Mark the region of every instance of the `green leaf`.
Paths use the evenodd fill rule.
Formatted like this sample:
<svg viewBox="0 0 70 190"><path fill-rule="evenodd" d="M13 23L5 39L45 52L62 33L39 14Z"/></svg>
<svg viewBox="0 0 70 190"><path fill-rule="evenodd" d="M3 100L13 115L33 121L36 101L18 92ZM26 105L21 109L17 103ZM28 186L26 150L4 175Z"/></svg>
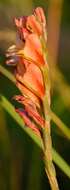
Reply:
<svg viewBox="0 0 70 190"><path fill-rule="evenodd" d="M14 83L16 82L15 78L12 74L11 72L6 69L1 65L0 66L0 72L6 77Z"/></svg>
<svg viewBox="0 0 70 190"><path fill-rule="evenodd" d="M53 160L58 167L70 178L70 167L64 159L57 153L55 149L54 148L52 153L53 155Z"/></svg>

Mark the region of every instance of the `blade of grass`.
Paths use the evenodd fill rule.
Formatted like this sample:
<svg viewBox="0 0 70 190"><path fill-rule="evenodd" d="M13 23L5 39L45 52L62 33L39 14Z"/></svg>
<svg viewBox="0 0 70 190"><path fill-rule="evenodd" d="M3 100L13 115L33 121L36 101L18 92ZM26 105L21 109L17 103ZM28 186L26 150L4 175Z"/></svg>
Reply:
<svg viewBox="0 0 70 190"><path fill-rule="evenodd" d="M66 137L67 137L68 140L70 140L70 130L61 120L54 112L50 111L50 116L53 122L57 125L60 130L64 135Z"/></svg>
<svg viewBox="0 0 70 190"><path fill-rule="evenodd" d="M0 73L1 73L10 80L14 83L16 82L14 75L9 71L6 69L1 65L0 66Z"/></svg>
<svg viewBox="0 0 70 190"><path fill-rule="evenodd" d="M16 113L14 108L10 102L3 96L1 96L1 105L11 116L19 125L20 127L21 125L21 127L24 131L25 133L26 131L27 135L29 135L36 144L42 149L43 148L41 140L39 137L37 139L37 135L32 132L32 130L26 127L24 127L24 122L23 121L17 113ZM63 161L65 160L56 152L56 149L55 151L53 147L53 160L60 169L70 178L70 166L65 162L67 161Z"/></svg>
<svg viewBox="0 0 70 190"><path fill-rule="evenodd" d="M64 159L57 153L55 149L54 148L52 152L53 156L53 159L55 163L70 179L70 167Z"/></svg>
<svg viewBox="0 0 70 190"><path fill-rule="evenodd" d="M63 102L65 106L69 109L70 109L70 87L67 83L65 79L63 74L61 72L57 66L53 67L54 64L52 63L53 64L49 67L51 67L51 71L52 79L54 86L52 87L57 88L55 89L59 92L59 96L60 95ZM52 71L53 69L53 73Z"/></svg>

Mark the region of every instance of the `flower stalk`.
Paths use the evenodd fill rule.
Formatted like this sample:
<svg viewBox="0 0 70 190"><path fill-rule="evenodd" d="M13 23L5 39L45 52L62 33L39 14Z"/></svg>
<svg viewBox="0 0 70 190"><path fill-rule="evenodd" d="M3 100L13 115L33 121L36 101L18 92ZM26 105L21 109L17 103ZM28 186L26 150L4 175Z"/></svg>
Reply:
<svg viewBox="0 0 70 190"><path fill-rule="evenodd" d="M59 190L58 183L56 178L56 174L54 166L52 160L52 144L51 133L50 122L50 118L48 115L45 121L45 126L43 130L43 139L44 151L43 149L44 153L44 156L45 170L48 177L51 188L51 190ZM44 104L44 109L45 107L45 102ZM45 108L44 110L46 110Z"/></svg>
<svg viewBox="0 0 70 190"><path fill-rule="evenodd" d="M43 68L43 75L45 87L45 95L43 99L43 105L44 113L45 121L45 125L43 129L43 145L44 145L43 149L44 153L44 157L45 171L48 177L51 189L52 190L59 190L58 183L57 181L55 169L52 161L52 145L51 132L50 119L51 121L50 112L50 80L49 73L47 69L47 67ZM48 81L45 80L49 79L48 80Z"/></svg>

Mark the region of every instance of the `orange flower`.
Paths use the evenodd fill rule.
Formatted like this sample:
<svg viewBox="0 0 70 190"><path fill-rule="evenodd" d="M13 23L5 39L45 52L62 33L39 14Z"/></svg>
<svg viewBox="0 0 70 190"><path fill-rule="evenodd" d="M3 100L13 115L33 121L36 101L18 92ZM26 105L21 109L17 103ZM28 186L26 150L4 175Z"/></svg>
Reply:
<svg viewBox="0 0 70 190"><path fill-rule="evenodd" d="M26 125L32 128L35 132L39 134L42 127L44 127L44 122L42 104L42 100L45 94L45 91L43 78L42 73L40 67L45 65L45 63L47 67L47 65L44 58L42 46L41 41L42 38L45 42L45 45L47 41L46 22L43 10L43 9L39 7L37 8L36 8L33 15L27 17L23 17L16 19L15 17L15 23L17 27L18 32L17 33L18 41L17 39L16 47L15 45L9 48L6 55L8 56L7 64L11 64L16 66L15 70L16 84L17 86L20 90L22 94L22 96L18 95L13 97L23 105L23 110L19 109L17 109L17 111L23 118ZM38 128L39 126L39 130Z"/></svg>

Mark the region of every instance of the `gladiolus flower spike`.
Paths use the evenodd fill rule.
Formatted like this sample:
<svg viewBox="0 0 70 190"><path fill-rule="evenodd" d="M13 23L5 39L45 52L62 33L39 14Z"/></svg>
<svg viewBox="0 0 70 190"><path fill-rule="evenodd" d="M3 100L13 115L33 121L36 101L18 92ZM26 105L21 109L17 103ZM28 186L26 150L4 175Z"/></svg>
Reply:
<svg viewBox="0 0 70 190"><path fill-rule="evenodd" d="M20 90L22 95L20 95L14 96L14 99L20 102L23 106L23 110L19 109L16 110L24 120L25 124L29 127L36 131L39 135L40 133L41 128L43 128L45 123L43 111L42 101L45 94L45 86L41 69L45 64L47 68L47 61L45 61L42 47L41 38L44 39L46 45L47 41L47 36L46 21L43 10L43 9L39 7L35 9L33 14L29 16L25 17L15 18L15 24L17 28L17 36L16 45L12 45L7 51L6 55L7 57L7 61L5 62L9 65L15 66L14 69L15 70L16 84L19 89Z"/></svg>
<svg viewBox="0 0 70 190"><path fill-rule="evenodd" d="M52 145L50 129L50 119L49 115L50 105L50 91L49 68L47 62L47 29L46 21L43 10L43 9L39 7L35 9L34 13L30 16L25 17L15 18L15 22L17 29L17 38L16 45L11 46L7 51L6 55L7 57L7 64L10 65L14 66L15 75L16 81L16 85L22 94L13 96L13 100L14 99L22 104L22 108L17 108L16 111L23 119L25 123L25 125L32 129L37 135L41 137L43 144L44 150L44 156L45 170L49 180L50 184L52 190L59 190L54 168L52 161Z"/></svg>

